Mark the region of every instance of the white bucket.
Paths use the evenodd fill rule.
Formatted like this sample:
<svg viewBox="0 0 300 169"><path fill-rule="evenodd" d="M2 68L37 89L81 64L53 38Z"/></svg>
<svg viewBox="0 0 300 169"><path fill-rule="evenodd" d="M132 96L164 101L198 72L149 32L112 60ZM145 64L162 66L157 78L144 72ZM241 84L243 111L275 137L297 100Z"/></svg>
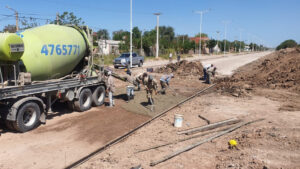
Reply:
<svg viewBox="0 0 300 169"><path fill-rule="evenodd" d="M183 116L184 115L176 114L174 116L174 126L180 128L178 127L182 127L183 120Z"/></svg>

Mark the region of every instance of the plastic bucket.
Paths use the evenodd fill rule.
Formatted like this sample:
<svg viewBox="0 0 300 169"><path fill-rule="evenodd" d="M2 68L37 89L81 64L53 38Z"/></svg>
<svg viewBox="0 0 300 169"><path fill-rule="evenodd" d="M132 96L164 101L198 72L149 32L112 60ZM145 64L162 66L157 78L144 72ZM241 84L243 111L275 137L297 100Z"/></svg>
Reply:
<svg viewBox="0 0 300 169"><path fill-rule="evenodd" d="M183 121L183 115L177 114L175 114L174 117L174 126L180 128L178 127L182 127Z"/></svg>

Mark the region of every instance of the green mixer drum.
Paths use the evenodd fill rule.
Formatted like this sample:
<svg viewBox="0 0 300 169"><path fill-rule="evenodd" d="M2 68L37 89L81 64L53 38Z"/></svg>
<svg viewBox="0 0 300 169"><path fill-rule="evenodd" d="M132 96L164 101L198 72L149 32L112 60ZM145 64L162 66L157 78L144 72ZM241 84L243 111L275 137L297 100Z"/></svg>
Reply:
<svg viewBox="0 0 300 169"><path fill-rule="evenodd" d="M26 68L27 72L30 72L32 76L32 80L45 80L50 79L59 78L71 73L85 55L89 44L87 40L86 34L82 31L73 27L65 26L53 25L51 24L26 30L18 35L23 39L25 51L21 58Z"/></svg>
<svg viewBox="0 0 300 169"><path fill-rule="evenodd" d="M4 61L18 61L22 55L24 50L24 46L22 38L17 35L13 33L0 33L0 63Z"/></svg>

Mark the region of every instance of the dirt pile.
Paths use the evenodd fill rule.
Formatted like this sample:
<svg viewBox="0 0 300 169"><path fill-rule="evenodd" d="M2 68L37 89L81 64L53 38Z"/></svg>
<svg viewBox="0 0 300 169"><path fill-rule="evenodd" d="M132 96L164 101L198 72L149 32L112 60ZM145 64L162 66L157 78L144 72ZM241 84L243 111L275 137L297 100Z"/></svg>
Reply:
<svg viewBox="0 0 300 169"><path fill-rule="evenodd" d="M280 88L288 89L295 92L300 93L300 48L293 48L291 49L286 49L275 52L263 58L249 64L241 68L230 78L219 79L218 82L220 83L219 88L228 92L232 93L237 96L247 93L247 91L252 90L253 87L262 87L269 88L273 89Z"/></svg>
<svg viewBox="0 0 300 169"><path fill-rule="evenodd" d="M203 74L203 67L200 61L197 61L191 62L184 60L181 61L176 63L170 63L166 65L163 67L158 68L154 71L157 73L173 73L180 76L190 76L188 75L197 76L202 76Z"/></svg>

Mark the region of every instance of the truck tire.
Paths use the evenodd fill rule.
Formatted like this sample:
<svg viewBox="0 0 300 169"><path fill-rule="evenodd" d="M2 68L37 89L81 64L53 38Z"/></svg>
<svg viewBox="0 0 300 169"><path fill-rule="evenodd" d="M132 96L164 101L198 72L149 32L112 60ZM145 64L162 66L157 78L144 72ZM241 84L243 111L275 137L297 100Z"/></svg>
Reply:
<svg viewBox="0 0 300 169"><path fill-rule="evenodd" d="M105 90L104 86L98 86L94 91L92 95L93 105L94 106L100 106L104 103L105 95Z"/></svg>
<svg viewBox="0 0 300 169"><path fill-rule="evenodd" d="M115 69L118 69L118 66L114 66Z"/></svg>
<svg viewBox="0 0 300 169"><path fill-rule="evenodd" d="M78 99L74 101L74 107L76 111L83 112L90 109L92 105L92 93L90 89L89 88L86 88L82 89L79 95L79 98Z"/></svg>
<svg viewBox="0 0 300 169"><path fill-rule="evenodd" d="M141 60L138 65L138 67L142 67L143 63Z"/></svg>
<svg viewBox="0 0 300 169"><path fill-rule="evenodd" d="M31 101L28 101L21 105L18 109L17 117L15 122L13 122L13 125L16 130L23 133L24 132L34 129L39 123L40 116L41 112L39 105L35 102Z"/></svg>

